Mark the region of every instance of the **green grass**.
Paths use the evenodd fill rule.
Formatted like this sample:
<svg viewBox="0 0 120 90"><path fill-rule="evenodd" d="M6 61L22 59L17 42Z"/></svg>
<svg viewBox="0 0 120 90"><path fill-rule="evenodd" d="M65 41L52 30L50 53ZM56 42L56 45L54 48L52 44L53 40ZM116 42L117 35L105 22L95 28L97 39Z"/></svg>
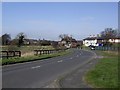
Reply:
<svg viewBox="0 0 120 90"><path fill-rule="evenodd" d="M120 43L116 44L118 43L115 43L111 46L116 47L120 47Z"/></svg>
<svg viewBox="0 0 120 90"><path fill-rule="evenodd" d="M22 57L15 57L7 59L5 59L5 58L0 60L0 63L2 63L2 65L6 65L11 64L20 63L32 61L40 60L44 59L45 61L45 59L59 56L65 55L70 53L70 50L67 50L63 52L60 52L52 54L48 54L44 55L46 54L37 56L32 55L34 56Z"/></svg>
<svg viewBox="0 0 120 90"><path fill-rule="evenodd" d="M81 47L86 50L90 50L90 48L84 45Z"/></svg>
<svg viewBox="0 0 120 90"><path fill-rule="evenodd" d="M115 52L110 52L112 51L108 52L101 52L103 51L99 52L100 53L105 57L101 59L100 59L98 64L96 65L94 69L91 70L87 73L85 78L88 83L93 87L98 88L118 88L118 54Z"/></svg>

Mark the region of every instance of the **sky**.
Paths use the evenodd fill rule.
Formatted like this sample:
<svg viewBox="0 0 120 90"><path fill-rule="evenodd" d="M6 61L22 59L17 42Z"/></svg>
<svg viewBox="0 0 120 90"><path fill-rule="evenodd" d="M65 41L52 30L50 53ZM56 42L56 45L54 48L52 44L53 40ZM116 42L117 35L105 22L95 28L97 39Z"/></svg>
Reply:
<svg viewBox="0 0 120 90"><path fill-rule="evenodd" d="M15 2L3 2L2 5L2 34L3 34L7 33L11 35L12 38L16 38L15 37L18 33L23 32L26 34L27 38L40 39L56 40L60 40L58 36L61 34L67 34L72 35L75 39L80 40L85 38L89 36L90 35L94 35L98 34L106 28L118 28L118 3L116 2L55 2Z"/></svg>

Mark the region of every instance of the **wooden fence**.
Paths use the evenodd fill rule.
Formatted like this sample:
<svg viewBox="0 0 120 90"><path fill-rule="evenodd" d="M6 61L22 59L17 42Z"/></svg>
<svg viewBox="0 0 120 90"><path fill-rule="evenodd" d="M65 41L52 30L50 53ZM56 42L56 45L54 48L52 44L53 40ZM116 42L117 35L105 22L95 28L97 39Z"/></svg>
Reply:
<svg viewBox="0 0 120 90"><path fill-rule="evenodd" d="M67 50L65 49L57 49L55 50L34 50L34 55L38 55L47 54L55 53Z"/></svg>
<svg viewBox="0 0 120 90"><path fill-rule="evenodd" d="M21 51L0 51L1 58L7 58L8 59L10 57L17 57L15 56L21 57Z"/></svg>
<svg viewBox="0 0 120 90"><path fill-rule="evenodd" d="M18 57L16 56L21 57L21 51L0 51L0 58L7 58L8 59L10 57ZM67 50L65 49L56 49L54 50L34 50L34 55L38 55L47 54L55 53Z"/></svg>

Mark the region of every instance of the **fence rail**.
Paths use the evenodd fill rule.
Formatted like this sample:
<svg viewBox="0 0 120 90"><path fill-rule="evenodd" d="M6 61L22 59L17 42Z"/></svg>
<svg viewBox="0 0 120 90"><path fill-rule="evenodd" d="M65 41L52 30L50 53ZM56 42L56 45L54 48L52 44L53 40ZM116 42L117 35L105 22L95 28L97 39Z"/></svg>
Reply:
<svg viewBox="0 0 120 90"><path fill-rule="evenodd" d="M16 56L21 57L21 51L0 51L0 58L7 58L8 59L10 57L18 57ZM34 50L34 55L38 55L47 54L55 53L67 50L65 49L56 49L54 50Z"/></svg>
<svg viewBox="0 0 120 90"><path fill-rule="evenodd" d="M0 51L0 54L1 58L7 58L8 59L10 57L17 57L15 56L21 57L21 51Z"/></svg>
<svg viewBox="0 0 120 90"><path fill-rule="evenodd" d="M34 55L38 55L47 54L55 53L67 50L65 49L56 49L54 50L34 50Z"/></svg>

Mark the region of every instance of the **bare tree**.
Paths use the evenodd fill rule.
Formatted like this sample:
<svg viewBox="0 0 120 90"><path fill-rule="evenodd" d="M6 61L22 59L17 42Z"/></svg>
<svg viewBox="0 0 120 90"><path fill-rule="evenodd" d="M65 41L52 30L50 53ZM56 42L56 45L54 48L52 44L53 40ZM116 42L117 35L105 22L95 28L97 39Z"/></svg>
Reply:
<svg viewBox="0 0 120 90"><path fill-rule="evenodd" d="M118 29L116 29L117 33L117 38L120 38L120 30Z"/></svg>
<svg viewBox="0 0 120 90"><path fill-rule="evenodd" d="M106 28L105 30L101 32L101 37L107 40L111 38L116 38L117 36L117 30L113 30L112 28Z"/></svg>
<svg viewBox="0 0 120 90"><path fill-rule="evenodd" d="M24 40L26 37L26 35L22 32L20 33L16 36L16 38L18 41L18 47L19 47L24 44Z"/></svg>
<svg viewBox="0 0 120 90"><path fill-rule="evenodd" d="M105 40L104 44L107 45L111 45L111 43L109 43L109 39L116 38L118 33L116 32L118 31L111 28L106 28L105 30L101 32L101 37Z"/></svg>
<svg viewBox="0 0 120 90"><path fill-rule="evenodd" d="M68 34L60 34L59 37L61 39L63 39L69 37Z"/></svg>
<svg viewBox="0 0 120 90"><path fill-rule="evenodd" d="M59 38L62 40L63 39L66 41L71 41L72 39L72 35L65 34L61 34L60 36L59 34Z"/></svg>

